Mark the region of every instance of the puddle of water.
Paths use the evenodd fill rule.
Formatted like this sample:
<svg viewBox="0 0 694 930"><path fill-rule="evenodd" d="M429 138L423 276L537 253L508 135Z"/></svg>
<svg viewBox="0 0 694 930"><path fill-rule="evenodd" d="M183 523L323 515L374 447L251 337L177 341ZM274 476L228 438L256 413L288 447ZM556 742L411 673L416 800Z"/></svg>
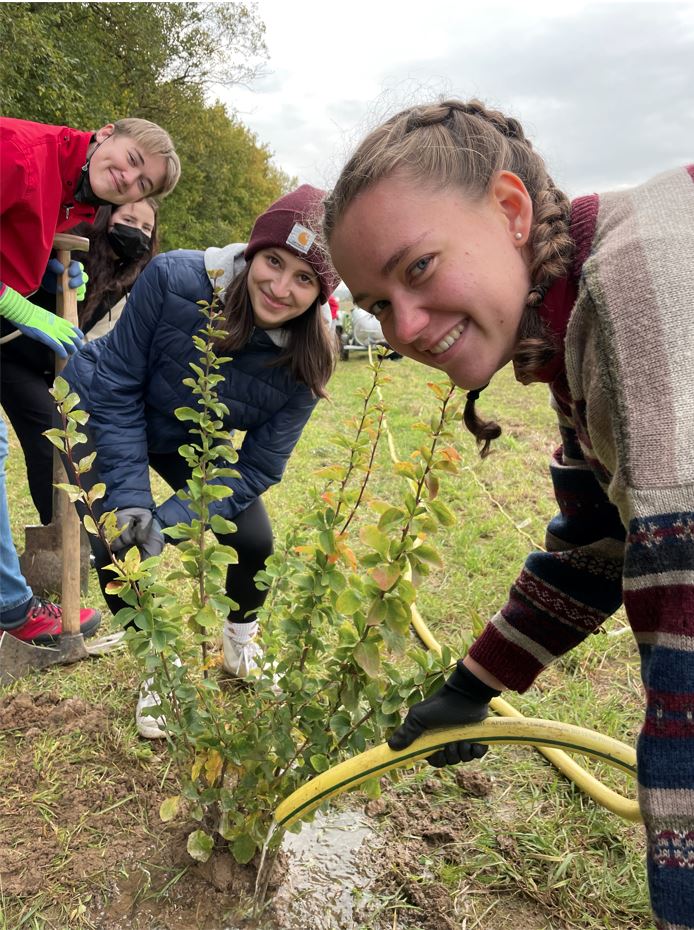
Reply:
<svg viewBox="0 0 694 930"><path fill-rule="evenodd" d="M297 920L296 926L304 928L309 926L318 930L337 930L352 926L353 898L355 890L363 894L371 884L371 878L359 870L357 862L359 850L367 839L374 836L367 819L361 812L348 810L317 814L313 823L305 825L300 834L286 834L282 847L290 857L290 866L286 883L290 888L292 898L288 914Z"/></svg>
<svg viewBox="0 0 694 930"><path fill-rule="evenodd" d="M365 815L358 810L318 813L312 823L305 825L299 834L286 833L281 848L288 856L288 872L269 905L276 918L264 917L258 922L243 923L241 927L229 925L224 930L307 930L345 930L354 926L353 907L355 891L360 899L368 890L373 878L359 868L359 853L364 843L373 844L375 835Z"/></svg>

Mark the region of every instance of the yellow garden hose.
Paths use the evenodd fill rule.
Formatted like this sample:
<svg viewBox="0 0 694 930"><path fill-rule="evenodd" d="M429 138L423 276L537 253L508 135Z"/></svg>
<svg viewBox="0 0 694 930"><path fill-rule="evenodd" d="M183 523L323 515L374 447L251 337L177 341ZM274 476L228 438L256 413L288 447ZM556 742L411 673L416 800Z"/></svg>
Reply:
<svg viewBox="0 0 694 930"><path fill-rule="evenodd" d="M531 743L560 771L596 802L626 820L638 822L642 819L637 801L625 797L607 787L560 749L551 747L559 744L534 740L524 740ZM425 624L415 604L411 607L413 628L425 646L440 655L442 649ZM527 718L500 696L490 701L490 708L501 717L510 718L531 726L539 721L532 718ZM629 758L632 771L635 775L636 758L634 749L621 742L610 739L610 744L620 747L620 759ZM581 749L578 744L568 743L564 747L593 755L588 748ZM589 734L602 740L608 738L594 732L580 728L574 728L582 734ZM571 725L555 723L560 729Z"/></svg>
<svg viewBox="0 0 694 930"><path fill-rule="evenodd" d="M279 826L287 828L324 802L351 788L396 768L425 758L449 742L468 740L487 744L506 743L531 745L544 755L551 763L597 803L626 820L636 822L642 821L638 802L623 796L606 786L575 762L564 750L587 754L631 775L636 776L636 754L633 748L611 737L570 724L525 717L504 699L497 697L490 702L490 707L500 717L488 719L478 724L428 731L404 750L395 752L385 743L368 750L329 769L295 791L276 807L274 819ZM425 624L415 604L411 608L411 623L416 633L426 648L441 655L441 647ZM391 435L383 418L391 457L397 462L397 455Z"/></svg>
<svg viewBox="0 0 694 930"><path fill-rule="evenodd" d="M405 749L397 752L391 750L385 742L337 765L313 779L295 791L276 808L274 817L278 825L287 828L324 802L370 778L377 777L397 767L423 759L447 743L464 739L490 744L495 742L562 747L586 753L630 774L636 775L635 750L615 739L574 725L539 719L491 718L481 723L429 731Z"/></svg>
<svg viewBox="0 0 694 930"><path fill-rule="evenodd" d="M295 791L276 807L274 818L278 825L287 828L324 802L370 779L384 774L391 770L425 758L449 742L467 740L488 744L499 743L525 744L535 747L560 771L600 805L629 821L638 822L642 820L638 803L613 791L576 763L564 750L587 754L631 775L636 776L636 754L633 748L618 740L572 724L525 717L502 698L494 698L489 705L499 716L476 724L429 731L404 750L396 752L383 743L329 769ZM424 644L433 651L440 653L440 647L424 623L415 605L412 605L412 625Z"/></svg>

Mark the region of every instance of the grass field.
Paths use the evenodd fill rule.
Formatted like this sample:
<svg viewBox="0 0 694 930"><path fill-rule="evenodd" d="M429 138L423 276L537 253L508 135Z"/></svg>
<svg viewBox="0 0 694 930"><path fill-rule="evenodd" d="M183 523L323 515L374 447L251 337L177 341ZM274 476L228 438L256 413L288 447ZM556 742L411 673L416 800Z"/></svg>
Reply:
<svg viewBox="0 0 694 930"><path fill-rule="evenodd" d="M377 822L399 851L380 880L381 898L367 927L423 929L449 926L473 930L646 930L652 925L647 904L642 830L595 806L534 752L511 747L491 751L479 767L484 789L476 791L459 771L421 768L387 789ZM150 879L138 900L162 899L192 879L185 858L160 856L163 846L178 841L155 816L159 799L171 787L166 755L137 737L132 716L139 677L132 657L118 653L100 661L28 677L0 696L0 711L12 712L0 727L0 929L140 927L133 917L120 924L113 915L112 888L146 865ZM438 540L446 568L427 577L418 597L419 608L437 639L456 651L501 606L528 550L543 543L544 526L555 510L546 465L557 438L544 387L522 388L504 371L480 399L481 413L497 418L505 430L492 456L480 462L471 437L460 427L463 475L442 482L441 496L455 511L458 523ZM507 695L522 713L577 723L634 743L642 710L637 651L629 635L596 635L553 667L524 695ZM329 441L336 425L360 405L354 393L371 380L365 356L341 363L330 386L331 401L320 403L290 462L283 482L264 496L279 537L310 499L313 471L336 457ZM391 381L384 388L389 426L402 459L418 442L410 424L435 407L425 383L433 374L406 360L386 363ZM37 519L28 495L22 456L15 441L8 466L14 536L21 549L24 525ZM606 769L591 765L609 784L633 795L635 787ZM385 473L375 475L373 491L383 497L392 492ZM620 613L605 628L617 632L626 622ZM87 602L100 604L98 588L92 580ZM425 902L443 900L439 911Z"/></svg>

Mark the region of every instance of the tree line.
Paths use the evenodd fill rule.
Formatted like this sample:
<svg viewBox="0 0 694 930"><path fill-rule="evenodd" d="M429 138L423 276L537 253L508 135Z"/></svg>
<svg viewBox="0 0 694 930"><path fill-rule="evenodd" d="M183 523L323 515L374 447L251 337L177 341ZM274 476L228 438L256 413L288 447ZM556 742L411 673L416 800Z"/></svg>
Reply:
<svg viewBox="0 0 694 930"><path fill-rule="evenodd" d="M90 130L125 116L136 116L156 121L171 133L182 162L182 178L175 192L161 205L161 249L198 248L247 240L255 216L292 185L291 178L271 163L271 153L242 122L219 102L208 102L211 88L251 80L266 58L263 24L253 7L241 2L208 3L188 2L176 3L0 3L0 111L3 115Z"/></svg>

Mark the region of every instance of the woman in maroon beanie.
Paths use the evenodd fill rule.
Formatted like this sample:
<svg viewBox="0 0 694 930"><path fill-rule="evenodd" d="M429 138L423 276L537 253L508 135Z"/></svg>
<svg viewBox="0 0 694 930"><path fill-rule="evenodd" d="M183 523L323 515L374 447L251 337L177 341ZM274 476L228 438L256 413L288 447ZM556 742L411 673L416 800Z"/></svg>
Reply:
<svg viewBox="0 0 694 930"><path fill-rule="evenodd" d="M215 281L221 291L227 335L217 346L218 355L233 357L221 365L218 398L230 411L224 418L225 429L246 431L235 468L240 477L222 479L234 494L214 503L210 512L234 521L238 531L217 539L236 548L239 564L228 566L227 593L239 606L228 615L223 634L225 670L236 677L246 677L258 667L257 612L266 595L255 587L254 578L272 551L272 528L260 497L267 488L280 481L287 462L334 368L333 342L319 310L340 281L315 241L325 193L305 184L272 204L255 222L249 242L201 251L173 251L154 258L136 282L122 315L112 332L84 347L63 372L89 414L89 442L76 450L82 456L96 449L96 463L87 476L91 483L105 482L104 510L115 510L123 531L113 547L124 551L135 544L145 557L160 553L168 539L160 531L181 522L190 523L195 516L176 492L186 487L190 471L177 449L189 441L188 426L173 414L178 407L195 406L195 395L183 382L200 356L191 339L205 323L197 302L213 300L213 272L223 272ZM159 703L145 683L135 716L140 734L152 738L165 736L165 720L143 712ZM104 591L112 575L104 569L110 559L97 537L90 537L104 597L114 613L125 604ZM150 465L171 487L173 494L161 504L154 503L149 478Z"/></svg>

